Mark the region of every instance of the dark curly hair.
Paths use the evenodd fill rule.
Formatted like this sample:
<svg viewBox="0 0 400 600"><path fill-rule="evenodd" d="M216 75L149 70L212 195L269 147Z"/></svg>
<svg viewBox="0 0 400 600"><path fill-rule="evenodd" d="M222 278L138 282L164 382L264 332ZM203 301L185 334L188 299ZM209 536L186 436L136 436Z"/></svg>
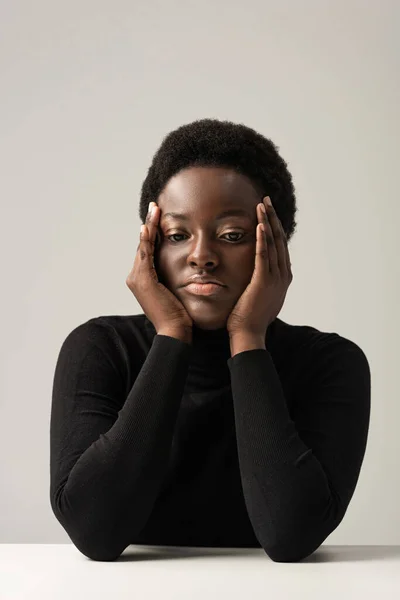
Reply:
<svg viewBox="0 0 400 600"><path fill-rule="evenodd" d="M141 189L139 213L141 221L145 223L149 202L157 200L170 178L183 169L193 166L208 166L229 168L249 178L260 194L260 198L269 195L289 241L296 228L295 214L297 210L296 206L295 189L285 161L278 153L278 147L269 139L247 126L227 121L206 118L183 125L166 135L154 157Z"/></svg>

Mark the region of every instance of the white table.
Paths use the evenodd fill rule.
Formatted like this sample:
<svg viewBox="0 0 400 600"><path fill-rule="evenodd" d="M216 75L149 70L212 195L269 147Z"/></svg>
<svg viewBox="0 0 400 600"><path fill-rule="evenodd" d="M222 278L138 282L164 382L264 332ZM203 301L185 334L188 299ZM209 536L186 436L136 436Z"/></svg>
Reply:
<svg viewBox="0 0 400 600"><path fill-rule="evenodd" d="M400 599L400 546L322 546L308 558L298 563L273 563L262 549L239 549L130 545L115 562L99 562L88 559L71 544L0 544L0 600L154 600L210 600L215 599L244 600L287 600L339 600Z"/></svg>

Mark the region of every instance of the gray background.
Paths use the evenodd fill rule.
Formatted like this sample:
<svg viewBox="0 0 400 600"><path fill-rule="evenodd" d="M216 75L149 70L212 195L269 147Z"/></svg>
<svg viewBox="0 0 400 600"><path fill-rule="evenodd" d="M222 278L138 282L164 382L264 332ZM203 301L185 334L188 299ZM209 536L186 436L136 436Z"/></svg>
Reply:
<svg viewBox="0 0 400 600"><path fill-rule="evenodd" d="M342 0L268 1L189 1L3 0L0 5L0 168L2 292L1 331L0 542L70 542L67 535L52 514L49 499L49 427L52 383L58 353L65 336L80 323L98 315L142 313L142 309L124 282L134 260L139 237L138 202L140 187L154 153L168 131L197 118L212 117L245 123L274 140L293 175L299 206L297 231L289 246L294 279L279 317L293 324L305 324L341 334L359 344L369 359L372 375L372 401L370 435L358 486L342 525L326 540L330 544L400 544L399 490L400 404L397 379L399 354L398 224L400 215L397 181L399 154L399 2Z"/></svg>

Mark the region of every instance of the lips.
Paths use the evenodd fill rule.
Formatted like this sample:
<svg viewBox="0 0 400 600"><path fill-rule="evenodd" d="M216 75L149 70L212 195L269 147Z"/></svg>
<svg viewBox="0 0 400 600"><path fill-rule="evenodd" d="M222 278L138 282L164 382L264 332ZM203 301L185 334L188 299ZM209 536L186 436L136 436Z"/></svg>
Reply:
<svg viewBox="0 0 400 600"><path fill-rule="evenodd" d="M186 286L190 284L207 284L209 283L219 285L223 287L225 287L225 286L222 282L217 279L213 278L201 277L195 277L193 278L189 278L184 285Z"/></svg>
<svg viewBox="0 0 400 600"><path fill-rule="evenodd" d="M196 295L200 297L205 296L212 296L214 297L223 293L226 287L218 284L212 283L204 284L192 282L185 286L185 290L192 294Z"/></svg>

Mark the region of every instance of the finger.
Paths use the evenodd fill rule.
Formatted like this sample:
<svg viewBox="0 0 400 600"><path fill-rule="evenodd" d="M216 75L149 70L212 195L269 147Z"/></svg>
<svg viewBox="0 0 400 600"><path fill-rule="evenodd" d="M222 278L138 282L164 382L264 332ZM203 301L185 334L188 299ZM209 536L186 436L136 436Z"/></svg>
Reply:
<svg viewBox="0 0 400 600"><path fill-rule="evenodd" d="M140 228L140 240L143 241L147 238L148 234L147 226L144 224L142 224ZM139 242L139 246L140 248L140 244Z"/></svg>
<svg viewBox="0 0 400 600"><path fill-rule="evenodd" d="M263 278L266 270L267 274L269 271L269 266L268 249L265 237L265 233L263 229L264 225L262 223L258 223L256 229L256 249L254 275Z"/></svg>
<svg viewBox="0 0 400 600"><path fill-rule="evenodd" d="M272 232L274 237L274 243L276 251L276 255L277 259L276 264L282 274L286 273L286 262L285 243L283 238L283 234L278 216L275 211L274 207L270 205L268 213L268 219L270 223Z"/></svg>
<svg viewBox="0 0 400 600"><path fill-rule="evenodd" d="M148 208L148 212L146 218L146 224L148 233L146 238L150 244L150 248L152 259L151 264L154 269L154 258L156 242L156 239L158 235L158 224L160 213L159 207L157 205L154 201L150 201Z"/></svg>
<svg viewBox="0 0 400 600"><path fill-rule="evenodd" d="M155 229L156 229L154 225L156 212L156 207L157 209L155 202L151 201L148 206L148 212L146 216L146 224L148 231L148 240L153 244L154 244L155 236Z"/></svg>
<svg viewBox="0 0 400 600"><path fill-rule="evenodd" d="M288 247L288 243L286 234L284 230L283 229L282 223L280 222L281 229L284 242L285 256L285 260L286 268L287 272L291 275L291 262Z"/></svg>
<svg viewBox="0 0 400 600"><path fill-rule="evenodd" d="M139 273L144 273L148 274L152 267L152 254L150 251L151 246L148 242L149 232L146 224L141 224L140 229L139 242L137 248L136 253L131 271L129 273L127 280L131 282L135 279Z"/></svg>
<svg viewBox="0 0 400 600"><path fill-rule="evenodd" d="M142 224L140 231L140 248L139 252L140 264L146 268L147 272L154 270L154 254L153 250L154 246L154 243L151 243L149 229L147 224Z"/></svg>
<svg viewBox="0 0 400 600"><path fill-rule="evenodd" d="M159 224L161 215L161 211L155 202L151 202L153 207L153 211L151 215L149 215L149 220L148 224L149 232L149 238L153 245L153 251L155 252L161 241L161 237L160 233Z"/></svg>
<svg viewBox="0 0 400 600"><path fill-rule="evenodd" d="M258 212L257 216L259 221L256 228L256 270L261 269L266 269L268 273L270 268L269 261L269 254L267 242L266 237L266 232L264 226L264 214L261 209L261 203L255 208L258 208ZM257 263L258 259L262 260L260 264Z"/></svg>
<svg viewBox="0 0 400 600"><path fill-rule="evenodd" d="M269 219L269 215L268 206L266 207L263 200L263 205L266 209L266 213L263 213L263 220L265 228L266 236L266 241L268 246L269 264L270 272L273 274L277 274L279 270L278 255L274 237L274 232L271 226Z"/></svg>
<svg viewBox="0 0 400 600"><path fill-rule="evenodd" d="M283 254L285 261L285 268L288 273L291 274L291 262L289 253L288 246L287 236L283 228L283 227L282 223L278 217L277 216L277 220L280 228L282 242L283 244Z"/></svg>
<svg viewBox="0 0 400 600"><path fill-rule="evenodd" d="M276 265L282 275L286 273L288 269L287 260L287 253L286 237L281 223L272 204L267 206L267 214L271 229L274 239L274 244L276 251L276 256L277 258Z"/></svg>

